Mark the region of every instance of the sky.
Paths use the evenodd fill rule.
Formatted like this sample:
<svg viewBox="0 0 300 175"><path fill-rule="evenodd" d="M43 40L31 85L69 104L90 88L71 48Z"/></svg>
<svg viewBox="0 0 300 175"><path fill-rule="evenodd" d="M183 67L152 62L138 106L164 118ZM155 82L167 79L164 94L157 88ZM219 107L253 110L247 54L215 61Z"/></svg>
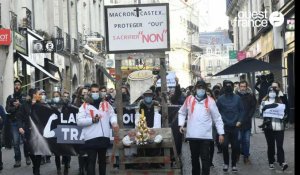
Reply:
<svg viewBox="0 0 300 175"><path fill-rule="evenodd" d="M214 31L219 27L221 27L221 29L228 29L228 16L226 16L226 0L199 0L199 6L200 12L199 17L200 15L199 24L199 32L205 32Z"/></svg>

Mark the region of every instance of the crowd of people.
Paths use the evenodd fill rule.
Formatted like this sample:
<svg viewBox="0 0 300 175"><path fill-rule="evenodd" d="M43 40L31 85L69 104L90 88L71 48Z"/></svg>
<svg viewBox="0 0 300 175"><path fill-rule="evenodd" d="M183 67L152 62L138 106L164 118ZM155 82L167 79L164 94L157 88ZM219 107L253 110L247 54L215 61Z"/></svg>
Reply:
<svg viewBox="0 0 300 175"><path fill-rule="evenodd" d="M270 169L275 169L275 141L277 148L277 160L283 171L289 167L285 161L283 145L285 124L288 119L288 102L286 97L280 89L280 83L275 81L271 74L267 80L262 75L255 88L259 93L260 98L256 99L255 90L250 88L246 80L233 83L229 79L217 84L210 89L202 79L194 85L186 88L181 88L176 77L176 87L168 87L168 93L162 93L160 87L153 86L138 99L136 104L140 109L144 109L147 123L150 128L154 127L154 120L155 106L160 106L161 100L166 100L169 105L176 105L180 106L178 113L170 125L174 135L180 136L175 139L177 154L181 154L182 137L185 133L185 140L189 142L191 154L192 174L197 175L201 172L205 175L210 174L210 167L213 167L214 146L217 146L217 153L223 153L223 171L228 172L230 165L232 172L238 172L237 163L241 154L245 164L250 164L250 140L252 124L252 118L258 106L264 121L260 127L264 130L267 144L267 155ZM27 165L33 164L33 175L40 175L40 166L46 163L51 163L51 155L35 155L29 142L31 134L30 117L33 105L46 105L61 112L64 105L71 105L79 109L77 120L77 125L82 127L85 144L81 145L78 157L80 175L86 174L91 175L96 174L95 168L98 157L99 174L104 175L106 171L106 155L110 142L109 138L110 126L115 132L119 129L115 109L115 89L93 84L78 87L73 95L66 91L55 91L48 95L44 90L36 88L30 89L26 95L22 94L22 84L21 80L14 80L14 94L8 95L5 108L0 104L0 128L5 134L1 136L0 144L8 148L13 147L15 156L15 168L20 167L22 158L20 147L22 141L25 161ZM58 175L67 174L70 167L71 155L58 155L53 153L55 160ZM265 115L268 109L275 108L279 104L285 104L284 116L280 119ZM122 86L122 99L124 107L130 103L129 86ZM0 149L0 170L3 170L2 155ZM229 154L229 144L231 148L231 156ZM62 172L61 163L65 164ZM201 166L199 161L201 157Z"/></svg>

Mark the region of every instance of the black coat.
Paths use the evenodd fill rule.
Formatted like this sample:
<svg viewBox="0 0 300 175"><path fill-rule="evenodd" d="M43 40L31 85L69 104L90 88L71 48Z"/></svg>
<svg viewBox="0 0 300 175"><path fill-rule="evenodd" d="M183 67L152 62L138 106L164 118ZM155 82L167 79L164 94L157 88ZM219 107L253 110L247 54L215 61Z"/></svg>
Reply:
<svg viewBox="0 0 300 175"><path fill-rule="evenodd" d="M255 112L256 108L257 101L254 95L248 90L245 94L238 92L235 94L239 95L244 107L244 114L243 121L241 127L242 130L248 130L252 128L252 118Z"/></svg>
<svg viewBox="0 0 300 175"><path fill-rule="evenodd" d="M144 114L146 118L147 126L150 128L152 128L154 124L154 106L158 106L160 104L156 101L153 101L151 105L146 105L143 100L140 103L139 108L139 112L140 114L142 109L144 110Z"/></svg>

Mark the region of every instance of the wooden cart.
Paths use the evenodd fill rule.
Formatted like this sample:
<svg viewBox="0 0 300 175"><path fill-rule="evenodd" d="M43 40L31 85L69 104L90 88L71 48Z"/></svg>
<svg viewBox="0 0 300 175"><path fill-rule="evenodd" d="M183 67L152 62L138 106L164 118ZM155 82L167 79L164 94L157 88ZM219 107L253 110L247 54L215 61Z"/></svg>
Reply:
<svg viewBox="0 0 300 175"><path fill-rule="evenodd" d="M155 135L159 134L163 137L163 141L159 144L154 143L145 145L136 145L134 144L129 147L132 148L144 149L159 148L163 150L163 156L148 157L142 156L134 156L136 157L129 156L125 156L124 152L124 148L129 148L124 146L122 142L123 137L127 135L131 129L120 129L119 133L113 145L112 153L110 161L110 174L121 175L145 175L143 174L151 175L149 174L158 175L181 175L182 173L181 167L181 163L178 157L172 132L171 128L158 128L153 130L155 131ZM153 163L157 163L164 164L164 167L159 168L139 169L130 169L125 168L125 165L134 164L143 164L141 163L149 164ZM115 162L115 156L119 154L119 169L114 169L113 166ZM173 149L175 161L175 163L171 168L171 150Z"/></svg>

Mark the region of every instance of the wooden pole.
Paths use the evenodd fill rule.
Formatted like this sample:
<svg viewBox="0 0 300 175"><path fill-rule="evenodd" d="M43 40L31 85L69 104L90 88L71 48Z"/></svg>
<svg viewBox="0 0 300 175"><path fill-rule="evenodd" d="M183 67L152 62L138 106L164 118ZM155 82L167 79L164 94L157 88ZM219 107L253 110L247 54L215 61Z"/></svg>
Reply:
<svg viewBox="0 0 300 175"><path fill-rule="evenodd" d="M115 74L116 80L116 95L115 102L117 110L117 114L118 122L120 128L123 128L123 111L122 94L121 88L122 86L122 74L121 67L122 63L120 59L116 59L115 62L115 66L116 76Z"/></svg>
<svg viewBox="0 0 300 175"><path fill-rule="evenodd" d="M167 89L166 72L165 55L164 53L160 58L160 73L161 83L162 101L162 113L163 127L169 127L168 124L169 124L168 119L168 114L167 97Z"/></svg>

